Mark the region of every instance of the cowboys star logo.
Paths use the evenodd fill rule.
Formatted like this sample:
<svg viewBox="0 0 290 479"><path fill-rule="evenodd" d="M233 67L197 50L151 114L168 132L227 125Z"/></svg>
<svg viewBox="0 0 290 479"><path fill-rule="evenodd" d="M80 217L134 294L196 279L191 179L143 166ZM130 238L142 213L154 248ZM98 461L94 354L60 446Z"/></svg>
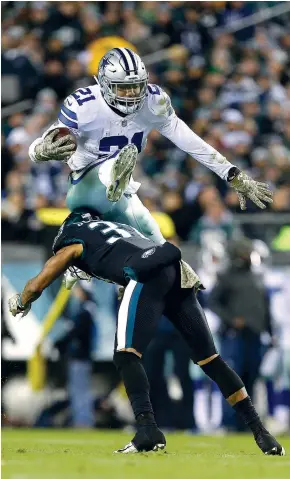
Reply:
<svg viewBox="0 0 290 479"><path fill-rule="evenodd" d="M108 57L106 58L104 58L102 62L102 68L104 68L109 65L111 65L111 63Z"/></svg>

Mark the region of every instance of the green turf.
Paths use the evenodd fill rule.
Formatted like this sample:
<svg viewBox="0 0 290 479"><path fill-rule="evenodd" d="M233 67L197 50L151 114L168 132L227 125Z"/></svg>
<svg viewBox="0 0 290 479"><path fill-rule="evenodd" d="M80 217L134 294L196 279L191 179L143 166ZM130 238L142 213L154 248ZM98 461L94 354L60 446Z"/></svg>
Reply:
<svg viewBox="0 0 290 479"><path fill-rule="evenodd" d="M167 452L129 455L113 455L112 451L130 441L131 435L120 432L69 430L3 430L2 435L2 479L119 479L236 479L290 479L290 457L266 457L258 450L251 436L245 435L238 436L214 437L193 436L182 434L167 434ZM290 451L290 437L281 440L286 450Z"/></svg>

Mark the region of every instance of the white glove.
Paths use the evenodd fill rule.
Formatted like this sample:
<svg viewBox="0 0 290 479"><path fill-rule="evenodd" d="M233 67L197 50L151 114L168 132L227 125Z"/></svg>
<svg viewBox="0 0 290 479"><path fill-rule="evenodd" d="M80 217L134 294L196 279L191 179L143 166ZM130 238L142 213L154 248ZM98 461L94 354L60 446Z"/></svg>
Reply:
<svg viewBox="0 0 290 479"><path fill-rule="evenodd" d="M55 141L54 139L60 130L56 129L48 133L43 140L39 144L35 146L34 153L35 159L38 161L61 160L68 160L73 153L75 146L74 139L72 135L66 135Z"/></svg>
<svg viewBox="0 0 290 479"><path fill-rule="evenodd" d="M24 317L27 315L31 308L31 303L29 303L25 306L23 306L21 299L21 295L19 292L8 300L9 310L15 318L16 314L22 313L22 317Z"/></svg>
<svg viewBox="0 0 290 479"><path fill-rule="evenodd" d="M229 185L237 191L241 209L246 211L246 198L248 198L257 206L262 209L264 209L267 207L261 202L271 203L273 202L272 198L273 194L269 187L266 183L256 181L251 178L243 172L239 172L232 180L229 180Z"/></svg>

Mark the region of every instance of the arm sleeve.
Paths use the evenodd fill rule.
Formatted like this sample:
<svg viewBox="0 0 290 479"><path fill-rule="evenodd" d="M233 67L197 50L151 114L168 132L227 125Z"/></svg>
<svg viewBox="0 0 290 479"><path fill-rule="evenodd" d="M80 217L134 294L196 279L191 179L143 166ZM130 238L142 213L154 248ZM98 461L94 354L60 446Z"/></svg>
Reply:
<svg viewBox="0 0 290 479"><path fill-rule="evenodd" d="M174 113L169 117L165 123L160 126L157 126L158 131L173 142L178 147L190 155L195 159L218 175L223 179L227 178L228 171L234 166L224 157L212 147L204 141L198 136Z"/></svg>
<svg viewBox="0 0 290 479"><path fill-rule="evenodd" d="M59 111L57 120L44 132L42 136L38 138L30 145L29 150L29 157L33 162L37 162L35 155L35 149L36 145L40 144L50 131L59 128L64 127L69 129L76 137L78 134L78 112L77 110L78 106L75 99L71 95L66 98Z"/></svg>

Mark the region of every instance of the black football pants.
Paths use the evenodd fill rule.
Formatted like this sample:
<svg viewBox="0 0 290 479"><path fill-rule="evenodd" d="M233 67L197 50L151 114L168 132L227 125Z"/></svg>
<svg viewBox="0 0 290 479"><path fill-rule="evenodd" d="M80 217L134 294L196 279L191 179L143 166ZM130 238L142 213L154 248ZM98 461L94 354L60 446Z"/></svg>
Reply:
<svg viewBox="0 0 290 479"><path fill-rule="evenodd" d="M115 345L115 350L119 351L126 348L133 348L142 355L155 333L159 320L163 314L170 320L179 331L189 346L192 360L196 363L205 359L217 353L206 318L193 289L181 289L180 282L180 267L178 263L163 268L149 280L144 283L140 283L132 280L128 283L119 309Z"/></svg>

